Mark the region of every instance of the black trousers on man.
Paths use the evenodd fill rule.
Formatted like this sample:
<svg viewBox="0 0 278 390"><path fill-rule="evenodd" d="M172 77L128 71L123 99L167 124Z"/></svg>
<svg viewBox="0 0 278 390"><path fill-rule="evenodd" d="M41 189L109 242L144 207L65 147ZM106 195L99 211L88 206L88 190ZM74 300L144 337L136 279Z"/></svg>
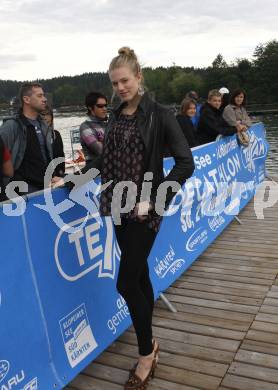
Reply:
<svg viewBox="0 0 278 390"><path fill-rule="evenodd" d="M152 337L152 316L154 304L154 297L153 290L149 275L149 270L147 260L155 239L157 233L149 228L145 222L134 221L127 219L122 219L122 225L115 225L115 232L121 251L121 258L119 272L117 282L117 290L122 295L126 302L130 313L137 337L139 349L139 354L145 356L153 352Z"/></svg>

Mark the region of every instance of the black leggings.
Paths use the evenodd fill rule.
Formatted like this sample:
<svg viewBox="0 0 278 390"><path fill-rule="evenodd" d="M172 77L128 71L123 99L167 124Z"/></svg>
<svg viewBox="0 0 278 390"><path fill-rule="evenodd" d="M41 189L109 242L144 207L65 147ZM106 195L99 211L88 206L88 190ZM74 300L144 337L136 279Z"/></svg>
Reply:
<svg viewBox="0 0 278 390"><path fill-rule="evenodd" d="M122 224L115 227L116 236L121 250L121 258L119 272L117 282L117 290L125 300L127 304L135 330L137 337L139 349L139 354L145 356L153 352L152 337L152 315L154 304L154 297L152 285L149 276L149 270L147 260L157 233L149 228L143 221L142 223L123 219Z"/></svg>

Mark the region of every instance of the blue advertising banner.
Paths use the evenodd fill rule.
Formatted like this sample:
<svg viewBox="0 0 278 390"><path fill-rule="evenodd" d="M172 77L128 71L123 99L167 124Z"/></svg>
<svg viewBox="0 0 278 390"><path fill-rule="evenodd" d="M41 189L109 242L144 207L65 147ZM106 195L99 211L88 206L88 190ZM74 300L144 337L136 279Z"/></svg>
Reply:
<svg viewBox="0 0 278 390"><path fill-rule="evenodd" d="M51 347L45 333L45 321L37 297L37 287L35 283L33 270L23 225L20 217L9 217L2 214L0 218L1 230L1 261L0 284L0 390L20 389L24 390L43 389L59 388L59 379L51 362Z"/></svg>
<svg viewBox="0 0 278 390"><path fill-rule="evenodd" d="M0 222L4 228L1 234L1 251L2 255L0 279L0 390L12 390L61 389L127 329L131 323L127 305L115 289L120 257L120 251L115 238L112 219L108 217L102 218L98 214L97 182L91 182L70 193L66 189L46 190L44 194L30 197L25 205L17 205L18 215L11 217L10 205L5 205L1 211ZM193 150L194 159L196 168L194 174L174 198L167 217L165 217L149 258L149 267L156 297L176 280L223 230L252 198L258 185L265 179L265 162L268 146L265 140L263 124L256 124L249 130L250 142L248 147L239 146L235 136L225 138ZM173 159L165 159L165 172L171 169Z"/></svg>
<svg viewBox="0 0 278 390"><path fill-rule="evenodd" d="M236 137L224 137L217 141L207 145L193 149L195 168L194 174L186 183L182 190L176 197L173 203L179 206L179 211L170 217L164 218L160 231L149 258L150 271L157 295L171 285L215 239L244 207L254 195L257 187L265 178L265 161L268 150L268 146L265 140L265 132L262 124L256 124L249 130L250 142L248 147L239 146ZM173 164L172 159L166 159L164 166L166 171L170 170Z"/></svg>

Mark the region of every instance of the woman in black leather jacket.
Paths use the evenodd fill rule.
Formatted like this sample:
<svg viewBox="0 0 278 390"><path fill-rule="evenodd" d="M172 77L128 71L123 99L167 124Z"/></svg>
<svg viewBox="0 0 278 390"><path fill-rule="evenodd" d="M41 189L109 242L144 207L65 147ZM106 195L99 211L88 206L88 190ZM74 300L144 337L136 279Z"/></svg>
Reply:
<svg viewBox="0 0 278 390"><path fill-rule="evenodd" d="M116 185L123 181L130 181L136 184L135 205L130 211L121 214L120 224L116 224L114 219L116 234L121 251L121 258L117 284L118 291L126 300L137 336L139 348L139 359L135 368L130 372L130 376L125 385L125 390L132 389L146 388L149 380L153 374L157 361L158 346L152 335L152 314L154 302L153 289L150 281L147 260L157 233L162 217L155 212L166 203L166 208L175 194L174 190L167 191L166 202L160 196L156 196L159 185L168 181L174 181L181 185L191 176L194 170L193 158L185 138L173 114L159 104L151 100L149 96L144 90L141 68L134 51L128 48L121 48L118 56L113 59L109 68L109 75L114 91L120 98L122 103L112 114L105 138L104 147L100 167L103 185L113 179L112 187L108 187L106 191L102 192L100 210L102 215L113 215L113 202L110 197L117 195ZM169 150L175 161L175 165L165 179L163 173L163 158L165 147ZM144 195L144 180L148 174L153 180L153 186L150 197ZM120 204L125 202L128 197L124 191Z"/></svg>
<svg viewBox="0 0 278 390"><path fill-rule="evenodd" d="M110 116L105 136L102 156L95 161L93 167L100 169L102 184L109 186L101 193L100 204L100 215L105 216L112 216L114 223L116 236L121 250L121 258L117 282L118 291L126 301L136 333L139 347L139 356L138 363L131 371L125 386L126 390L145 389L154 372L157 363L158 345L152 335L152 315L154 303L154 296L147 261L162 220L162 209L167 207L180 186L191 176L194 170L193 158L187 142L174 115L161 105L151 100L148 94L144 90L141 68L134 51L128 48L121 48L119 54L112 61L109 68L109 76L115 93L121 100L121 104ZM163 174L163 157L166 147L175 160L173 168L165 178ZM171 181L170 187L175 182L175 189L166 191L166 199L159 187L167 185L167 181ZM148 191L150 181L152 181L152 190ZM88 170L91 166L87 166L83 172Z"/></svg>

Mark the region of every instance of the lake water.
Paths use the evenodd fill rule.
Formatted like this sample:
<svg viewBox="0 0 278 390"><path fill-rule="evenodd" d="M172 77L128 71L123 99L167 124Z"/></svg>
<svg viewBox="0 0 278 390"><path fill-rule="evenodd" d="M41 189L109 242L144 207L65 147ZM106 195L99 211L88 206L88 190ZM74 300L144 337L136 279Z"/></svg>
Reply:
<svg viewBox="0 0 278 390"><path fill-rule="evenodd" d="M77 129L82 122L86 119L86 114L78 112L64 113L60 113L56 112L54 115L54 119L55 129L59 130L61 134L63 139L66 158L72 159L72 151L70 134L72 129ZM252 118L256 121L261 121L265 124L267 140L268 140L270 148L268 158L266 164L269 175L273 174L278 175L278 115L273 115L271 116L258 117ZM74 150L80 148L79 144L74 145ZM1 113L0 114L0 125L2 121Z"/></svg>

